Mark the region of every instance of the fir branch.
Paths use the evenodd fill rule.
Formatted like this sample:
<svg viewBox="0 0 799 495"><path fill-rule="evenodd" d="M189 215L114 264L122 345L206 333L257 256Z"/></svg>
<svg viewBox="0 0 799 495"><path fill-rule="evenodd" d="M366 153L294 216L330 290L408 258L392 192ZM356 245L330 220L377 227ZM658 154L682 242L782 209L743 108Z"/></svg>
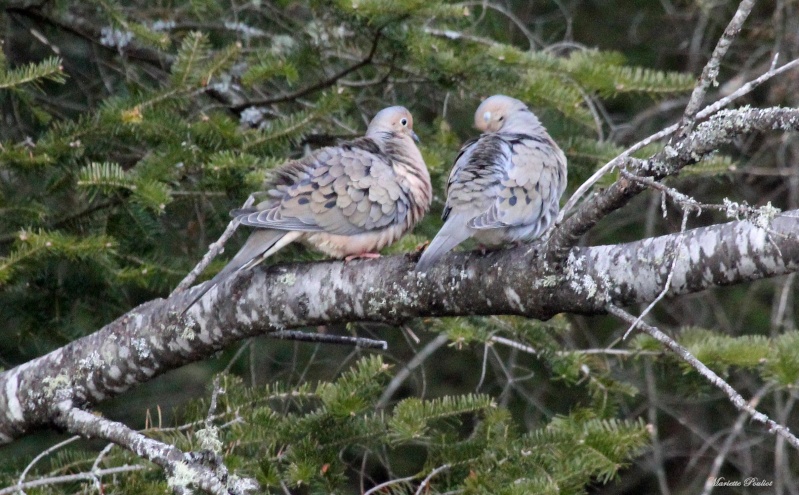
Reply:
<svg viewBox="0 0 799 495"><path fill-rule="evenodd" d="M117 188L122 188L131 189L134 183L127 175L119 164L106 162L102 163L92 162L79 171L77 185L95 187L105 190Z"/></svg>
<svg viewBox="0 0 799 495"><path fill-rule="evenodd" d="M292 101L334 85L338 80L343 78L355 71L370 64L377 52L377 48L382 35L382 29L379 29L375 32L370 50L362 60L340 71L328 78L306 87L290 93L264 99L252 100L231 106L232 110L239 113L247 108L257 106L266 106L283 102Z"/></svg>
<svg viewBox="0 0 799 495"><path fill-rule="evenodd" d="M52 57L37 63L32 63L14 70L8 70L0 65L0 90L10 90L26 84L35 83L45 80L52 81L58 83L64 83L66 79L63 69L61 59L57 57Z"/></svg>
<svg viewBox="0 0 799 495"><path fill-rule="evenodd" d="M10 280L15 271L21 264L40 257L56 255L71 259L86 259L112 252L116 243L109 237L101 235L79 237L65 234L60 232L36 231L28 231L22 230L17 237L18 241L14 248L8 256L0 258L0 286Z"/></svg>
<svg viewBox="0 0 799 495"><path fill-rule="evenodd" d="M77 185L83 187L95 189L106 194L112 193L116 189L123 189L131 192L134 201L157 213L161 213L171 200L171 191L167 185L159 181L147 179L132 172L125 172L119 164L106 162L102 163L93 162L79 170Z"/></svg>
<svg viewBox="0 0 799 495"><path fill-rule="evenodd" d="M389 421L390 435L396 440L418 439L425 436L432 420L455 416L465 413L480 411L497 406L488 395L475 395L448 397L426 401L414 398L405 399L396 405Z"/></svg>
<svg viewBox="0 0 799 495"><path fill-rule="evenodd" d="M199 73L201 69L201 65L208 56L210 46L206 36L200 32L191 32L183 41L176 57L175 63L172 66L172 77L174 84L178 87L194 87L201 79Z"/></svg>

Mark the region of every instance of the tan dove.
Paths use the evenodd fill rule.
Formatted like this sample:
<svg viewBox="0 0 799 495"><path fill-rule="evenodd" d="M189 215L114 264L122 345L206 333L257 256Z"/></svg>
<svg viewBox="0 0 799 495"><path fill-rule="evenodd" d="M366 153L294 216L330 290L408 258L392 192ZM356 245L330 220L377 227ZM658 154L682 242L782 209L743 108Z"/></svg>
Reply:
<svg viewBox="0 0 799 495"><path fill-rule="evenodd" d="M448 179L446 204L443 215L444 225L424 252L415 269L424 272L443 255L468 238L472 238L483 245L494 246L511 242L534 240L546 231L557 215L559 208L559 200L566 187L567 179L566 157L534 114L519 100L503 95L494 95L482 102L475 113L475 127L484 134L466 143L461 149Z"/></svg>
<svg viewBox="0 0 799 495"><path fill-rule="evenodd" d="M377 113L368 126L365 136L333 147L325 147L304 158L286 163L277 169L264 186L269 198L253 208L234 210L231 215L239 220L240 224L256 228L238 253L192 300L187 309L224 278L237 271L251 268L292 242L299 241L334 258L377 257L376 252L396 241L413 227L425 214L431 201L432 189L428 170L415 143L418 139L413 130L413 118L406 108L394 105Z"/></svg>

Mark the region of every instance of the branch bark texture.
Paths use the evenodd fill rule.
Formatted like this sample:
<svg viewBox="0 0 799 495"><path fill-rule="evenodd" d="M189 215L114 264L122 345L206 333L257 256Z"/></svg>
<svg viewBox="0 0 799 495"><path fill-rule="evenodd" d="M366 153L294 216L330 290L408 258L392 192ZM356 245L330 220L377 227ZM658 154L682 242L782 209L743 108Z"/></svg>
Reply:
<svg viewBox="0 0 799 495"><path fill-rule="evenodd" d="M473 253L453 253L425 275L412 270L415 262L410 254L348 263L334 261L257 267L215 287L182 318L178 315L194 291L143 304L97 332L39 358L0 374L0 443L7 443L33 429L50 425L64 407L88 407L167 371L205 358L232 343L246 337L298 327L346 321L371 321L395 323L418 317L511 314L546 319L560 312L602 314L610 303L617 306L651 301L661 293L672 265L674 270L668 296L692 293L715 286L739 283L799 271L799 209L779 215L765 229L743 220L625 244L571 249L562 264L546 262L551 245L532 245L480 255Z"/></svg>

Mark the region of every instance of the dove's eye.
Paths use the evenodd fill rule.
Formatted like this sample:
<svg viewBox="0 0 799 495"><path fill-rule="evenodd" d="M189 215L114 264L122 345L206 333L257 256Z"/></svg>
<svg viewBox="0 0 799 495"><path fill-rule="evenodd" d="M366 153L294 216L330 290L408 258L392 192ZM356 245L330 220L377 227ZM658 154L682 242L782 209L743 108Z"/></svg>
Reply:
<svg viewBox="0 0 799 495"><path fill-rule="evenodd" d="M504 118L504 116L502 116L498 118L498 121L502 121Z"/></svg>
<svg viewBox="0 0 799 495"><path fill-rule="evenodd" d="M402 118L400 122L402 126L407 126L408 122L409 121L405 118Z"/></svg>

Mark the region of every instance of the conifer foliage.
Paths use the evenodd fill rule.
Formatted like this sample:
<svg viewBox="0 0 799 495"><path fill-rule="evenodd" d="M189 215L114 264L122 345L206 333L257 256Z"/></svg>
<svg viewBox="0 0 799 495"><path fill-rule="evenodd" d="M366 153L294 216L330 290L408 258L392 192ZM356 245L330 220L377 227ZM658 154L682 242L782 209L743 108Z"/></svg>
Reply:
<svg viewBox="0 0 799 495"><path fill-rule="evenodd" d="M142 303L169 294L224 229L230 209L239 206L276 166L311 149L360 135L371 116L386 105L403 104L411 110L436 192L433 211L416 230L387 252L409 252L437 231L447 173L462 141L472 135L472 113L483 96L502 93L524 100L535 110L569 157L569 192L625 148L606 136L615 132L609 110L630 115L665 99L684 102L697 81L691 73L656 69L615 50L560 41L562 26L543 20L534 33L499 3L431 0L252 1L58 1L35 3L12 0L4 9L4 55L0 55L0 299L2 365L8 369L90 333ZM142 433L188 452L209 451L219 455L230 476L256 479L264 493L364 493L562 494L601 490L650 449L657 416L641 414L641 387L659 379L687 394L708 389L692 371L662 356L662 348L652 338L637 336L622 357L576 350L573 333L590 325L598 347L609 332L605 324L559 315L547 322L498 316L446 318L382 330L344 321L334 331L374 332L400 349L449 352L431 375L405 382L417 369L413 354L331 350L309 344L270 344L271 370L254 372L265 343L248 342L250 370L228 351L221 356L231 364L201 399L178 405L169 425L147 422ZM124 449L86 444L60 448L43 462L26 455L0 464L0 491L26 477L53 479L25 493L182 493L177 473L166 473ZM718 374L745 373L781 394L799 381L797 333L728 335L696 326L680 330L678 340ZM727 180L737 164L725 149L687 170L679 182ZM610 219L605 240L631 237L623 219ZM235 250L235 240L202 277L211 277ZM279 255L276 262L314 258L299 248ZM664 145L651 143L634 154L641 160L660 152ZM155 403L126 411L140 419ZM615 171L598 184L605 187L619 176Z"/></svg>

